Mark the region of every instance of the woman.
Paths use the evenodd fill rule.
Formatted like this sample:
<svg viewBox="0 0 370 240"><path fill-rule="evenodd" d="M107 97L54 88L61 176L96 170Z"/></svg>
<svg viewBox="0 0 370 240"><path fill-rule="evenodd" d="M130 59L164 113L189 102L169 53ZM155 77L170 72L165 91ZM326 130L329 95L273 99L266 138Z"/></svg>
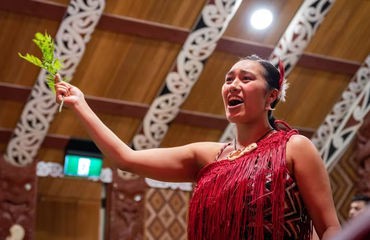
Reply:
<svg viewBox="0 0 370 240"><path fill-rule="evenodd" d="M269 121L272 109L280 99L284 97L284 78L283 69L280 65L280 72L270 63L255 56L251 56L236 63L227 74L222 89L222 93L227 119L236 125L237 135L233 142L226 144L215 142L200 142L172 148L161 148L137 151L132 150L101 122L87 104L81 91L68 83L56 81L57 103L62 101L74 110L78 118L86 128L90 136L99 147L106 157L114 161L120 169L147 177L165 181L196 181L197 185L190 203L188 233L190 239L309 239L312 234L312 221L319 238L326 239L340 229L332 198L328 176L320 156L310 141L285 124L277 124L273 121Z"/></svg>

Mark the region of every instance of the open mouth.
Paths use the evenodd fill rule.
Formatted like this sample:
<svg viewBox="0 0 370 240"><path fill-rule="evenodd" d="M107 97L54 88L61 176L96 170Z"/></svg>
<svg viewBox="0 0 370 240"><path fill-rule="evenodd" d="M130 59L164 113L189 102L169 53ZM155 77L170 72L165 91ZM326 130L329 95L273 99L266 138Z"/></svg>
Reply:
<svg viewBox="0 0 370 240"><path fill-rule="evenodd" d="M228 101L228 106L232 107L240 105L240 104L244 103L243 99L237 98L230 98Z"/></svg>

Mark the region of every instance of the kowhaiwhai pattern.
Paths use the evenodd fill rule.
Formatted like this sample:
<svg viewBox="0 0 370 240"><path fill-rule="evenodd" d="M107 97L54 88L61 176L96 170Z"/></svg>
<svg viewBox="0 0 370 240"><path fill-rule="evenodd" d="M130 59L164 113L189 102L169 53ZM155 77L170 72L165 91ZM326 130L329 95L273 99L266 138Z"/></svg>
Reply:
<svg viewBox="0 0 370 240"><path fill-rule="evenodd" d="M45 82L47 72L41 70L27 103L24 108L5 153L4 158L13 165L24 166L32 163L48 131L51 122L58 107L55 101L55 97ZM105 6L105 0L91 0L87 1L79 0L72 0L68 6L66 15L62 22L56 35L55 43L56 45L56 56L61 59L64 67L59 73L67 79L71 80L74 72L84 53L86 45L100 18Z"/></svg>
<svg viewBox="0 0 370 240"><path fill-rule="evenodd" d="M269 59L273 64L277 65L279 60L283 61L286 77L294 67L312 38L321 23L333 4L335 0L308 0L303 2L303 3L292 20L287 29L273 51ZM224 132L219 142L229 142L235 137L232 125L229 125Z"/></svg>

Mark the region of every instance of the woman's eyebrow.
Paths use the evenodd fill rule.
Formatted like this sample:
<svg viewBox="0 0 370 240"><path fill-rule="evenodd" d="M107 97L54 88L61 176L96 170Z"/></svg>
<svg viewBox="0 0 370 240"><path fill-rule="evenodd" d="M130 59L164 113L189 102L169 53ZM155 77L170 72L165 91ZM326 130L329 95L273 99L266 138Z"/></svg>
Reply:
<svg viewBox="0 0 370 240"><path fill-rule="evenodd" d="M253 77L256 78L256 74L250 71L246 70L240 70L239 74L248 75Z"/></svg>
<svg viewBox="0 0 370 240"><path fill-rule="evenodd" d="M225 74L227 75L234 74L235 72L235 70L230 70L230 71Z"/></svg>
<svg viewBox="0 0 370 240"><path fill-rule="evenodd" d="M236 75L235 74L235 72L234 71L230 71L225 74L225 78L232 76Z"/></svg>
<svg viewBox="0 0 370 240"><path fill-rule="evenodd" d="M244 75L246 74L253 75L251 76L256 77L256 74L250 71L241 69L237 71L239 72L237 73L236 72L236 70L231 70L228 72L227 72L225 76L229 76L234 74L244 74Z"/></svg>

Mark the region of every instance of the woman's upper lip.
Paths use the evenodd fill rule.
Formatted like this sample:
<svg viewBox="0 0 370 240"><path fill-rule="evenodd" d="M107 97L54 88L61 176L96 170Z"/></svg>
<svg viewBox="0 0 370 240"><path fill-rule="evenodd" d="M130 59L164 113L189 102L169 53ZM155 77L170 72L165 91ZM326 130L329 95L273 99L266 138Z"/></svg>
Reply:
<svg viewBox="0 0 370 240"><path fill-rule="evenodd" d="M228 101L235 100L244 101L244 99L238 95L229 95L227 98Z"/></svg>
<svg viewBox="0 0 370 240"><path fill-rule="evenodd" d="M228 105L229 107L233 107L238 105L244 102L244 99L241 97L237 95L229 95L227 99Z"/></svg>

